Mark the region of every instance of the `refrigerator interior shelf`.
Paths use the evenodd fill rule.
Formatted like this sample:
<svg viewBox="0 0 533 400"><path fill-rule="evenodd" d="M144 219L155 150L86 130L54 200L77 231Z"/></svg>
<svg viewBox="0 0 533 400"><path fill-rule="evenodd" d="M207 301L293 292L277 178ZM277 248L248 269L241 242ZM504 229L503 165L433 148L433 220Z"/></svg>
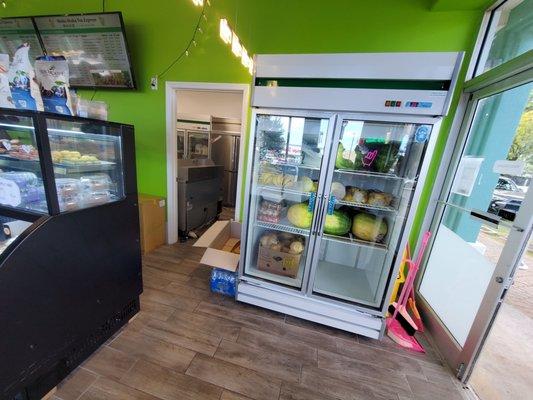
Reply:
<svg viewBox="0 0 533 400"><path fill-rule="evenodd" d="M367 247L375 249L384 251L388 251L388 246L382 243L378 243L361 240L354 238L350 233L350 237L344 236L339 236L327 234L323 233L323 239L327 241L333 241L347 244L362 247Z"/></svg>
<svg viewBox="0 0 533 400"><path fill-rule="evenodd" d="M84 164L76 165L72 165L58 164L54 163L54 172L60 175L73 174L84 173L97 172L108 171L112 170L116 167L116 163L110 162L102 162L99 164L92 164L82 165Z"/></svg>
<svg viewBox="0 0 533 400"><path fill-rule="evenodd" d="M113 170L116 166L116 163L110 162L102 161L97 164L81 164L77 165L73 164L64 164L54 163L54 172L61 175L82 173L89 172L97 172ZM20 160L11 157L7 157L0 155L0 167L4 167L17 170L36 172L40 171L40 167L39 160Z"/></svg>
<svg viewBox="0 0 533 400"><path fill-rule="evenodd" d="M280 195L282 198L283 194L286 194L300 196L304 197L309 198L311 194L310 192L304 192L296 190L290 188L278 187L263 185L260 186L258 186L258 193L265 193L263 192L274 193Z"/></svg>
<svg viewBox="0 0 533 400"><path fill-rule="evenodd" d="M40 171L40 167L39 160L20 160L2 155L0 155L0 167L3 167L11 169L18 170L36 172Z"/></svg>
<svg viewBox="0 0 533 400"><path fill-rule="evenodd" d="M320 170L320 167L306 166L308 165L291 163L279 162L270 162L269 165L276 166L295 167L297 168L309 170L318 171Z"/></svg>
<svg viewBox="0 0 533 400"><path fill-rule="evenodd" d="M371 289L371 285L368 278L370 271L335 263L324 261L320 261L317 267L314 292L339 299L351 302L356 301L361 304L375 306L374 296Z"/></svg>
<svg viewBox="0 0 533 400"><path fill-rule="evenodd" d="M279 223L273 223L256 220L255 225L258 227L269 229L296 234L308 237L309 235L309 229L304 229L298 228L291 225L287 218L282 218Z"/></svg>
<svg viewBox="0 0 533 400"><path fill-rule="evenodd" d="M397 213L397 209L393 207L389 206L377 206L364 203L353 202L340 200L335 200L335 204L350 206L360 208L371 210L379 211L383 211Z"/></svg>
<svg viewBox="0 0 533 400"><path fill-rule="evenodd" d="M389 179L401 180L405 180L406 178L393 174L367 171L357 170L341 169L337 169L337 167L334 171L335 173L348 174L370 177Z"/></svg>

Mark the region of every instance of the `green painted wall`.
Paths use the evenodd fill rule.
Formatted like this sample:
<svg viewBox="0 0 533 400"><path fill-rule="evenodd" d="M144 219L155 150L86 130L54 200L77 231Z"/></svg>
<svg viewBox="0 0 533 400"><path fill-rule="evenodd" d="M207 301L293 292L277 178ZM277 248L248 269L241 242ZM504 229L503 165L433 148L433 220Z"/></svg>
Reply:
<svg viewBox="0 0 533 400"><path fill-rule="evenodd" d="M482 15L482 9L451 11L455 7L445 7L446 11L432 9L433 0L383 0L372 2L357 0L338 0L326 2L322 0L212 0L203 34L192 54L178 63L163 79L171 81L200 81L249 83L251 77L217 36L219 17L226 17L251 53L389 52L398 51L471 51ZM165 137L165 98L164 81L159 81L159 91L151 91L148 86L150 77L162 71L185 46L191 37L200 9L192 5L192 0L106 0L106 11L122 10L139 89L135 92L117 91L98 91L94 98L109 103L110 120L135 124L139 191L160 195L166 195ZM6 9L0 10L0 16L12 16L90 12L99 12L102 8L102 0L10 0ZM453 113L443 122L428 182L435 176ZM415 225L416 232L429 196L430 185L426 185ZM82 92L83 97L90 97L93 92Z"/></svg>

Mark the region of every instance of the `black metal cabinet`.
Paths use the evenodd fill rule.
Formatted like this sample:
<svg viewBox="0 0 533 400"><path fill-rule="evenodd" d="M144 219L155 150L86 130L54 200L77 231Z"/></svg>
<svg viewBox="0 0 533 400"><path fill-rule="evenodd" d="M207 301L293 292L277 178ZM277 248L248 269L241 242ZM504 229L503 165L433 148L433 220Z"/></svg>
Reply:
<svg viewBox="0 0 533 400"><path fill-rule="evenodd" d="M45 113L0 109L0 399L39 399L51 389L138 312L142 286L133 126Z"/></svg>

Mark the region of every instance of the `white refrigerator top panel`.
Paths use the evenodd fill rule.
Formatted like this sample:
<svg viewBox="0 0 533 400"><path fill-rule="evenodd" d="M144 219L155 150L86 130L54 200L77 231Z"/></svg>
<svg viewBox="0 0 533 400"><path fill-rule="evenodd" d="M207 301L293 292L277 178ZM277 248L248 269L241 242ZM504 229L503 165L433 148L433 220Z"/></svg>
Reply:
<svg viewBox="0 0 533 400"><path fill-rule="evenodd" d="M255 56L256 78L309 78L332 79L384 79L415 80L452 80L457 64L462 60L462 53L454 52L411 52L407 53L344 53L322 54L267 54Z"/></svg>
<svg viewBox="0 0 533 400"><path fill-rule="evenodd" d="M376 89L328 88L306 87L278 87L258 86L254 88L253 106L265 108L298 109L356 112L368 112L419 115L434 116L443 115L447 102L448 91Z"/></svg>

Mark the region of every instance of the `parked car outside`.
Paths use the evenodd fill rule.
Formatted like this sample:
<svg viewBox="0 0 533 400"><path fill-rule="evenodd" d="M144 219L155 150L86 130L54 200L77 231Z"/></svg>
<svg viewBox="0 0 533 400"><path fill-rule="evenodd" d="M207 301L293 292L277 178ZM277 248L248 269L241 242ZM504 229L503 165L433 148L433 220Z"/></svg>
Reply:
<svg viewBox="0 0 533 400"><path fill-rule="evenodd" d="M517 213L521 205L525 195L524 191L520 188L517 185L511 178L501 176L493 193L493 197L489 206L488 212L495 214L509 221L514 221Z"/></svg>

